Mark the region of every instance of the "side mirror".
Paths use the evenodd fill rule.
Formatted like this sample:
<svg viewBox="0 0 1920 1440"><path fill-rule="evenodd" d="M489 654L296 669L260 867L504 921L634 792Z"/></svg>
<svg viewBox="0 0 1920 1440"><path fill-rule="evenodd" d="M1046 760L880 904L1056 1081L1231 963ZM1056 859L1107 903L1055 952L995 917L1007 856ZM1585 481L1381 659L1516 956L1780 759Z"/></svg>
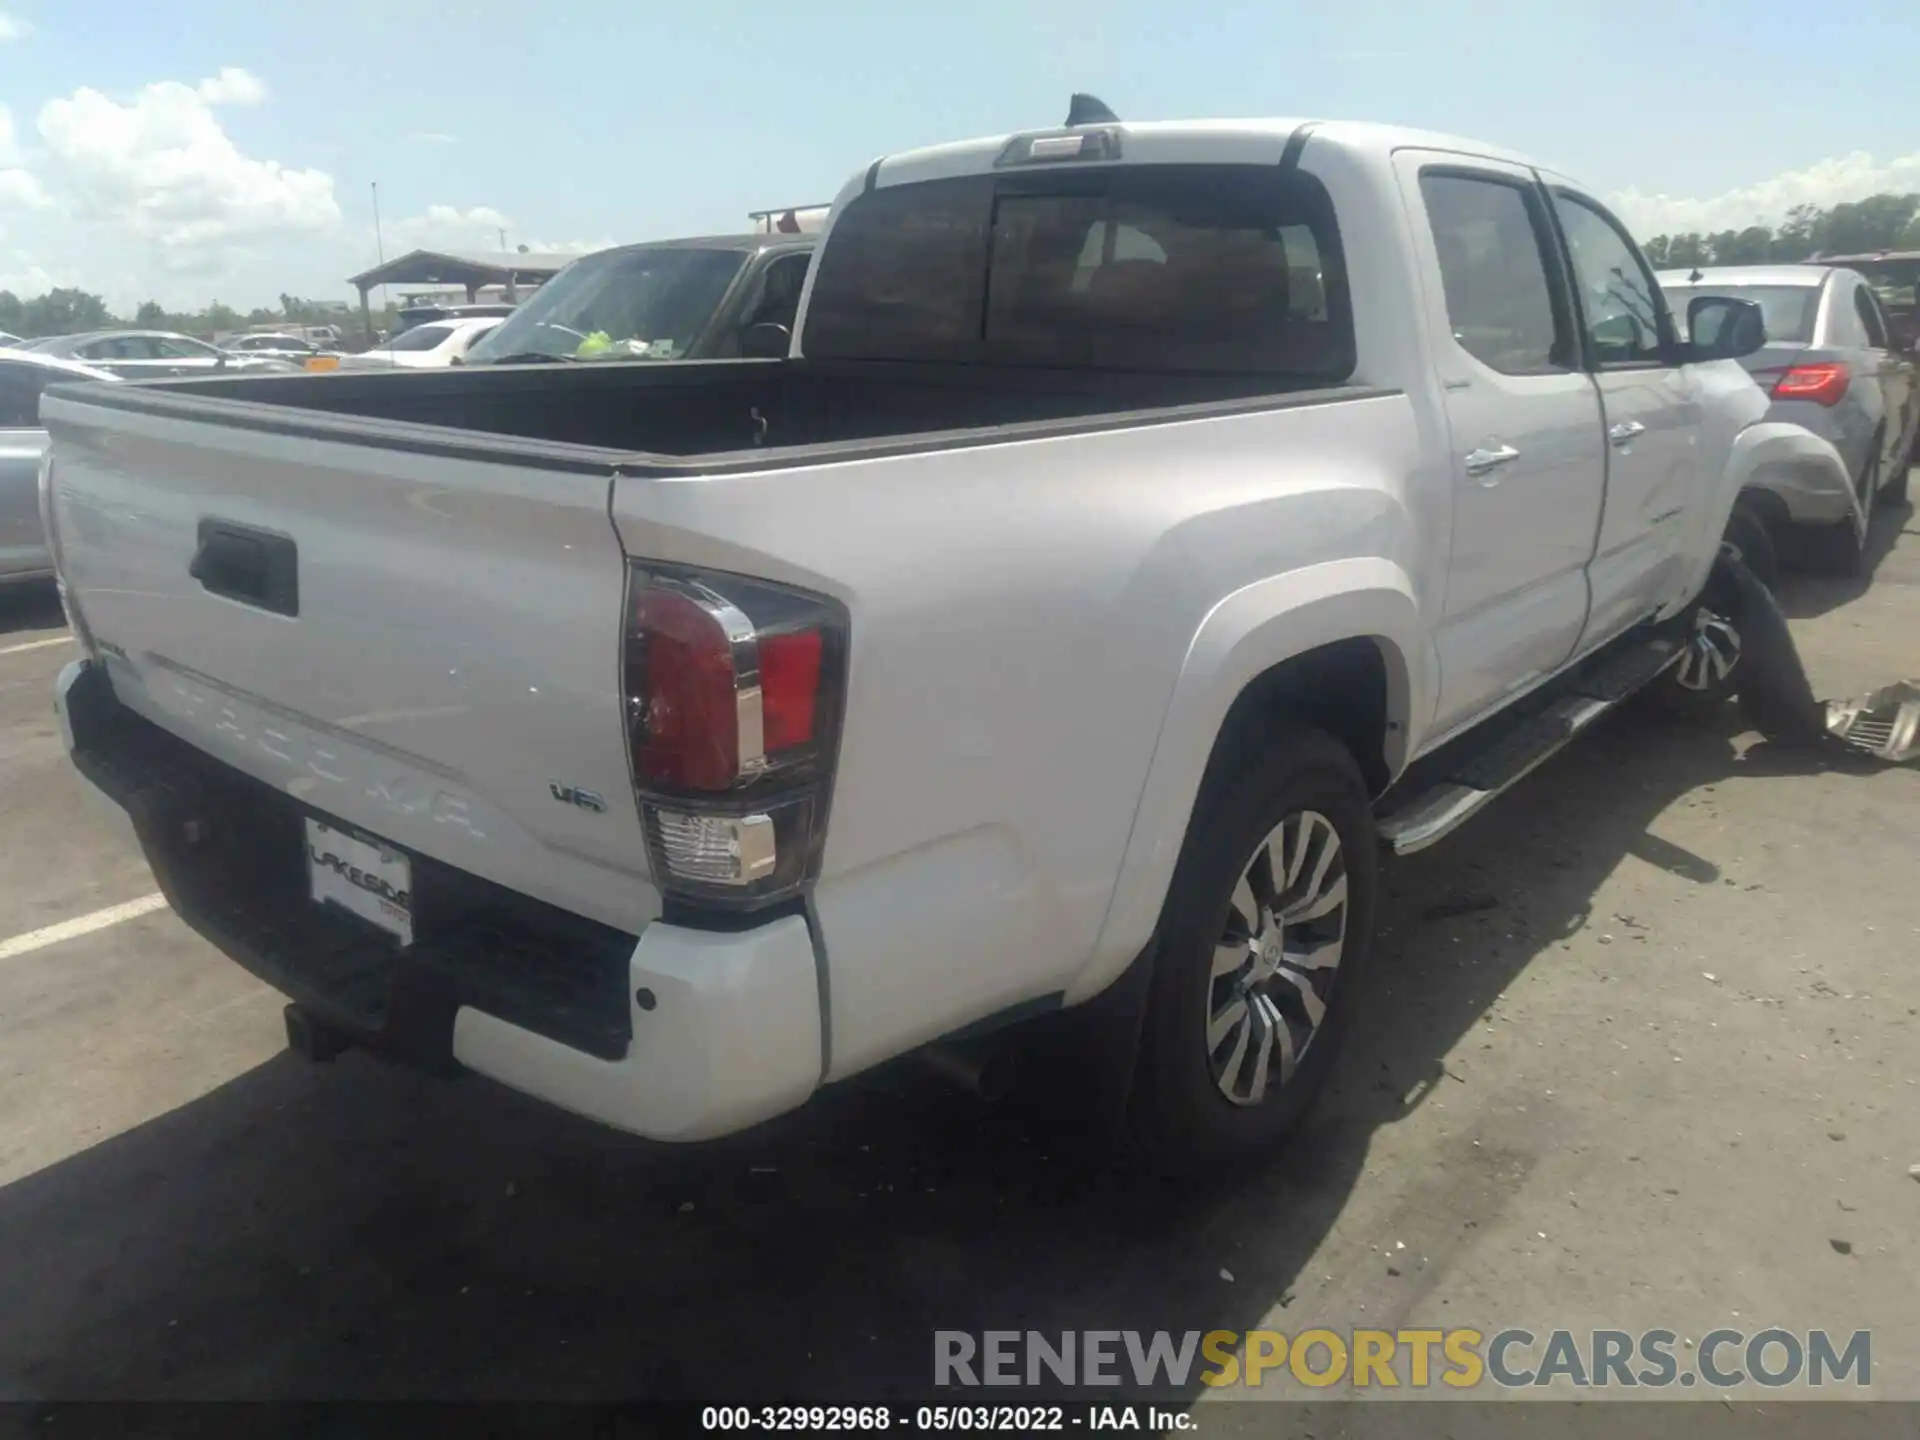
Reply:
<svg viewBox="0 0 1920 1440"><path fill-rule="evenodd" d="M748 327L742 337L741 345L742 355L747 358L785 359L790 354L792 334L787 326L774 322L759 322Z"/></svg>
<svg viewBox="0 0 1920 1440"><path fill-rule="evenodd" d="M1689 304L1687 312L1690 358L1695 360L1740 359L1757 352L1767 343L1764 313L1757 303L1726 296L1695 297Z"/></svg>

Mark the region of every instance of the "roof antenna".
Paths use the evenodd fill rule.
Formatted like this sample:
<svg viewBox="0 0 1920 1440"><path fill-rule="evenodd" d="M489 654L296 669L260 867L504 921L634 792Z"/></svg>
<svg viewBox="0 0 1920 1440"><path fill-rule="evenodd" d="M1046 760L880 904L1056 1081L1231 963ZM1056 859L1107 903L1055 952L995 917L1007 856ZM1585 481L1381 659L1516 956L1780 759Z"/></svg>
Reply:
<svg viewBox="0 0 1920 1440"><path fill-rule="evenodd" d="M1687 284L1697 284L1704 278L1703 273L1700 268L1696 265L1688 276Z"/></svg>
<svg viewBox="0 0 1920 1440"><path fill-rule="evenodd" d="M1076 92L1071 96L1068 116L1065 123L1069 128L1092 124L1119 123L1119 117L1104 102L1089 94Z"/></svg>

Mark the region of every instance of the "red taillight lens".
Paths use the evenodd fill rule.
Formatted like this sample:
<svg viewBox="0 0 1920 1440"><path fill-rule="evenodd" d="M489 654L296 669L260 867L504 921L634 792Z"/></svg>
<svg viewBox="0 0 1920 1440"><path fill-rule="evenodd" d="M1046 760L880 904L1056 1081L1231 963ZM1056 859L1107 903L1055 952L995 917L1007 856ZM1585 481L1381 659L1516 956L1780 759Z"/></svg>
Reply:
<svg viewBox="0 0 1920 1440"><path fill-rule="evenodd" d="M815 628L766 638L759 643L763 713L763 730L765 749L771 756L813 741L819 694L823 641L821 630Z"/></svg>
<svg viewBox="0 0 1920 1440"><path fill-rule="evenodd" d="M643 657L644 694L635 696L634 768L638 782L678 789L721 791L733 786L741 771L739 709L732 642L722 620L685 593L658 586L641 589L635 600L634 639Z"/></svg>
<svg viewBox="0 0 1920 1440"><path fill-rule="evenodd" d="M1848 391L1850 383L1849 369L1843 362L1797 365L1779 372L1771 387L1771 396L1780 399L1810 400L1828 407L1838 404Z"/></svg>
<svg viewBox="0 0 1920 1440"><path fill-rule="evenodd" d="M683 897L738 907L790 896L813 875L824 836L826 800L844 697L847 626L845 611L827 599L744 578L637 567L631 573L623 671L635 787L657 882Z"/></svg>

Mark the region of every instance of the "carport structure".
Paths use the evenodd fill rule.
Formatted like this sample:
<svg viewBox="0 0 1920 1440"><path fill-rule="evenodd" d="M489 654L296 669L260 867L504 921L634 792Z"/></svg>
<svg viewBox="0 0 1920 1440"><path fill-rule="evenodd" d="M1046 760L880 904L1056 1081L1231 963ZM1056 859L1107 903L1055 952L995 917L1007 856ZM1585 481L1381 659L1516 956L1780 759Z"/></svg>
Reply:
<svg viewBox="0 0 1920 1440"><path fill-rule="evenodd" d="M470 303L484 285L515 287L520 284L538 285L551 277L577 256L550 252L481 253L434 250L414 250L349 279L359 292L362 317L369 337L373 334L369 302L370 290L381 285L463 285Z"/></svg>

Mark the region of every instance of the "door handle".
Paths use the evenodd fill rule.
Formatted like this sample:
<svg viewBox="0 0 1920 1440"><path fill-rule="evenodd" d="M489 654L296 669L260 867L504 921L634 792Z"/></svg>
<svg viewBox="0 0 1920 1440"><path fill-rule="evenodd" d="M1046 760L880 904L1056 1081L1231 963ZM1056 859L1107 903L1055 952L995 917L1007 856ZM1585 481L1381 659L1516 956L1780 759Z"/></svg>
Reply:
<svg viewBox="0 0 1920 1440"><path fill-rule="evenodd" d="M1637 421L1625 421L1612 426L1608 432L1609 440L1617 447L1624 447L1646 432L1646 425Z"/></svg>
<svg viewBox="0 0 1920 1440"><path fill-rule="evenodd" d="M1477 448L1464 456L1464 467L1468 474L1476 476L1486 474L1519 458L1521 453L1509 445L1501 444L1492 448Z"/></svg>
<svg viewBox="0 0 1920 1440"><path fill-rule="evenodd" d="M199 521L196 548L187 572L210 593L262 610L290 617L299 616L298 563L297 546L291 537L208 517Z"/></svg>

